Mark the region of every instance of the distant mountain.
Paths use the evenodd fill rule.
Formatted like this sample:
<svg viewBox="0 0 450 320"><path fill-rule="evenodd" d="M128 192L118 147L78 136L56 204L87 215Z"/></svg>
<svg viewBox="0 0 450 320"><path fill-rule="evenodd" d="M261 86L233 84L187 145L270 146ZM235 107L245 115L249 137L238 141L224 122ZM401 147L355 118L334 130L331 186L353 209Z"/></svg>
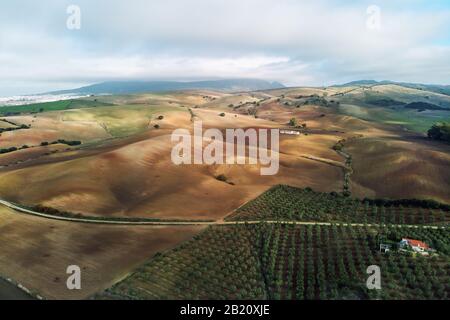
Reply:
<svg viewBox="0 0 450 320"><path fill-rule="evenodd" d="M336 86L368 86L377 85L392 84L419 90L424 90L436 93L442 93L440 94L450 95L450 85L444 85L424 84L412 83L402 82L398 82L386 80L381 81L369 80L356 80L358 81L354 81L341 85Z"/></svg>
<svg viewBox="0 0 450 320"><path fill-rule="evenodd" d="M51 92L48 94L79 94L83 95L88 94L124 94L152 92L183 90L204 89L224 91L230 92L249 91L263 90L281 88L286 87L278 82L271 82L263 80L253 79L229 79L227 80L195 81L191 82L161 81L117 81L105 82L74 89Z"/></svg>
<svg viewBox="0 0 450 320"><path fill-rule="evenodd" d="M385 81L380 82L373 80L355 80L357 81L353 81L340 85L335 85L336 87L353 86L363 86L368 85L366 86L381 84L385 84Z"/></svg>

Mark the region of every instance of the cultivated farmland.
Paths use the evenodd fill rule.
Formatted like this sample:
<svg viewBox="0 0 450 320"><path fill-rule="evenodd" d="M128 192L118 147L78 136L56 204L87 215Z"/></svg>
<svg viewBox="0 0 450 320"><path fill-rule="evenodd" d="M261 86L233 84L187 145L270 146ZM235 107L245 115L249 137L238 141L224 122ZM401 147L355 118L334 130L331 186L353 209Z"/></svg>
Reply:
<svg viewBox="0 0 450 320"><path fill-rule="evenodd" d="M155 258L140 268L128 278L99 295L99 299L381 299L447 299L450 293L449 245L448 229L408 228L391 227L383 228L334 225L330 226L259 223L255 224L211 227L198 236L168 253ZM403 237L422 239L439 250L435 257L414 257L396 252L385 254L378 252L378 240L381 236L396 241ZM382 290L368 290L366 286L367 275L366 270L369 265L379 265L382 271L383 283Z"/></svg>
<svg viewBox="0 0 450 320"><path fill-rule="evenodd" d="M233 221L266 220L281 220L335 222L397 224L444 224L450 222L449 206L432 201L420 200L390 200L380 199L376 200L368 199L361 200L343 196L335 192L329 193L316 192L308 188L302 189L283 185L279 185L270 189L257 198L238 209L226 219Z"/></svg>

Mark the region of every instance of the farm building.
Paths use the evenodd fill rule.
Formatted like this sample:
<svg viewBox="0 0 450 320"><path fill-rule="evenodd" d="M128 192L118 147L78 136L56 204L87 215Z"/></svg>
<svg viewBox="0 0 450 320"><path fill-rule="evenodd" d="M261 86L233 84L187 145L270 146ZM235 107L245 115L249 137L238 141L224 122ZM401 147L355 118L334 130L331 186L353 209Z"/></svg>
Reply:
<svg viewBox="0 0 450 320"><path fill-rule="evenodd" d="M400 241L399 246L402 249L408 248L411 249L415 252L422 253L428 253L426 252L430 250L430 247L425 243L421 241L412 239L404 238Z"/></svg>
<svg viewBox="0 0 450 320"><path fill-rule="evenodd" d="M392 245L388 244L381 243L380 246L380 252L385 253L390 252L391 248L391 246Z"/></svg>
<svg viewBox="0 0 450 320"><path fill-rule="evenodd" d="M281 129L280 132L280 134L295 135L299 135L300 133L300 131L292 130Z"/></svg>

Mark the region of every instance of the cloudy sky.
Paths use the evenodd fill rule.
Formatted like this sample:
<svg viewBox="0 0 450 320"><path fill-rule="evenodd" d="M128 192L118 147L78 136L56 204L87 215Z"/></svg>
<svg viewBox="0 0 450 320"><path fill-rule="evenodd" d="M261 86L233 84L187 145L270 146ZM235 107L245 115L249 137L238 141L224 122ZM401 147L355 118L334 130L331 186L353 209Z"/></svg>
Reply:
<svg viewBox="0 0 450 320"><path fill-rule="evenodd" d="M0 1L0 96L35 93L75 87L108 80L140 79L151 80L190 80L232 78L258 78L279 81L287 85L326 85L361 79L391 80L430 83L450 84L450 4L448 0L335 0L139 0L39 0ZM66 24L73 26L77 17L66 12L71 4L80 8L80 29L69 29Z"/></svg>

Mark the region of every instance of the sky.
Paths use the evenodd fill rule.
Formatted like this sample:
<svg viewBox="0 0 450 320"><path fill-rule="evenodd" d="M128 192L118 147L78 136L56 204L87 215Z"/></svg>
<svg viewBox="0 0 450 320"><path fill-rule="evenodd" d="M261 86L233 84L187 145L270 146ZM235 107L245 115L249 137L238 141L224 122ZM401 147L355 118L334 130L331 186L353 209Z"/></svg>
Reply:
<svg viewBox="0 0 450 320"><path fill-rule="evenodd" d="M235 78L254 78L278 81L289 86L322 86L363 79L387 80L441 84L450 84L450 1L428 0L335 0L150 0L58 0L17 0L0 2L0 96L38 93L72 88L104 81L123 80L177 80L181 81Z"/></svg>

